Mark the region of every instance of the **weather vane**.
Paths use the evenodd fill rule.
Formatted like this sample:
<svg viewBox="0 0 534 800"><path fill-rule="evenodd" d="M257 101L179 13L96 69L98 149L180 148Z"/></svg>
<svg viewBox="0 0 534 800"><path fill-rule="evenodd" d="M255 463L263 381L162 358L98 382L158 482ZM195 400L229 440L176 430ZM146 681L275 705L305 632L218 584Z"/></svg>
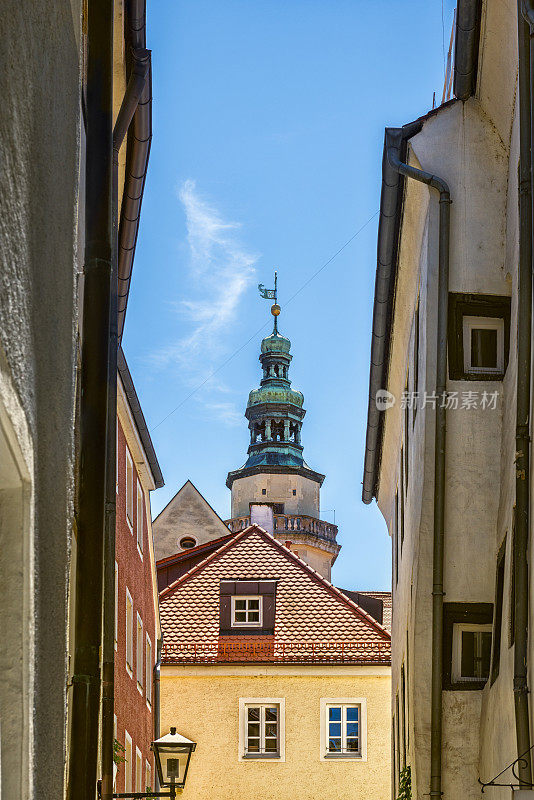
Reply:
<svg viewBox="0 0 534 800"><path fill-rule="evenodd" d="M265 299L273 299L274 303L271 308L271 312L274 318L274 333L278 334L277 321L277 317L279 316L281 309L277 302L277 273L275 270L274 279L274 289L267 289L261 282L258 287L261 296Z"/></svg>

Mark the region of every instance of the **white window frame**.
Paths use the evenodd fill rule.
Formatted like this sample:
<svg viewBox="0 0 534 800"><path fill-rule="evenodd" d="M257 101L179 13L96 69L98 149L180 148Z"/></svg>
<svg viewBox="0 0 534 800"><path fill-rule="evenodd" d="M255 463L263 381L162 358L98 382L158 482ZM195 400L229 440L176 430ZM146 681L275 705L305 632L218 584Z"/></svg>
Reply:
<svg viewBox="0 0 534 800"><path fill-rule="evenodd" d="M143 785L143 757L140 749L136 746L135 773L135 782L136 786L135 791L141 794L144 790Z"/></svg>
<svg viewBox="0 0 534 800"><path fill-rule="evenodd" d="M126 649L125 659L127 671L131 678L133 675L133 627L134 615L133 600L127 586L126 589L126 634L125 638L126 642ZM131 615L129 615L128 608L131 608Z"/></svg>
<svg viewBox="0 0 534 800"><path fill-rule="evenodd" d="M143 673L144 651L144 628L142 619L140 614L137 611L136 620L136 673L137 687L140 693L143 694Z"/></svg>
<svg viewBox="0 0 534 800"><path fill-rule="evenodd" d="M500 375L504 374L504 319L497 317L464 316L462 321L463 329L464 369L466 374L476 374L487 375L491 374ZM471 365L471 333L473 329L497 330L497 363L496 367L475 367Z"/></svg>
<svg viewBox="0 0 534 800"><path fill-rule="evenodd" d="M483 633L484 632L492 634L493 628L493 624L457 623L453 623L452 650L452 661L451 678L453 683L480 683L489 679L489 675L486 679L482 678L461 676L461 661L462 633L467 632ZM491 674L491 658L490 660L490 676Z"/></svg>
<svg viewBox="0 0 534 800"><path fill-rule="evenodd" d="M145 760L145 788L140 791L146 791L148 786L150 791L155 787L152 787L152 768L150 762L147 760Z"/></svg>
<svg viewBox="0 0 534 800"><path fill-rule="evenodd" d="M118 588L118 564L115 560L115 593L114 626L114 648L116 652L118 645L118 597L119 593Z"/></svg>
<svg viewBox="0 0 534 800"><path fill-rule="evenodd" d="M152 705L152 687L153 655L152 642L150 636L146 632L145 656L146 668L146 703L150 709Z"/></svg>
<svg viewBox="0 0 534 800"><path fill-rule="evenodd" d="M134 510L134 498L133 494L134 488L134 474L133 461L127 446L126 447L126 518L132 534L133 532Z"/></svg>
<svg viewBox="0 0 534 800"><path fill-rule="evenodd" d="M133 746L132 739L128 732L125 729L125 751L124 755L125 761L124 760L125 777L124 784L125 792L131 792L133 787L132 786L133 762ZM128 750L129 752L129 760L128 757Z"/></svg>
<svg viewBox="0 0 534 800"><path fill-rule="evenodd" d="M338 698L320 698L320 761L352 761L367 762L367 702L366 698L356 697L342 697ZM327 751L328 741L328 709L333 706L359 706L360 710L359 715L359 723L360 753L331 753Z"/></svg>
<svg viewBox="0 0 534 800"><path fill-rule="evenodd" d="M143 559L143 543L144 521L144 497L142 487L138 478L137 483L136 508L136 525L137 547L141 559Z"/></svg>
<svg viewBox="0 0 534 800"><path fill-rule="evenodd" d="M243 697L239 699L239 722L238 761L245 761L258 760L273 763L285 763L285 698L265 698ZM279 746L279 750L278 755L254 754L246 755L247 729L247 709L251 706L277 706L279 710L278 728Z"/></svg>
<svg viewBox="0 0 534 800"><path fill-rule="evenodd" d="M231 627L241 628L245 627L252 628L261 628L263 624L263 599L262 595L235 595L231 597ZM247 601L252 600L259 600L259 621L235 621L235 615L236 611L235 606L235 600L243 600ZM247 605L246 613L248 614L249 610Z"/></svg>

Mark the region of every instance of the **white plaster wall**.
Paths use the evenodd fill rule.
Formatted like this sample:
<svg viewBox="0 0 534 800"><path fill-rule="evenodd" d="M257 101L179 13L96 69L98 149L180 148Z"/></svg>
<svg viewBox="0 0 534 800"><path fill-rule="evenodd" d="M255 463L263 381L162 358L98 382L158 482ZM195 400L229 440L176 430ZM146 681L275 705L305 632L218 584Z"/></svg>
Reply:
<svg viewBox="0 0 534 800"><path fill-rule="evenodd" d="M30 583L26 605L18 611L30 618L13 630L28 647L21 657L19 650L8 651L2 663L5 680L15 680L15 671L24 669L25 695L18 712L26 719L21 734L26 737L31 722L34 727L29 754L23 744L19 764L2 762L2 797L17 798L30 791L34 797L62 798L64 774L67 634L67 585L73 497L73 455L77 250L78 186L80 139L80 49L81 3L74 0L22 4L8 0L3 5L2 63L7 67L0 72L2 111L0 118L0 348L5 378L0 389L0 404L9 409L5 386L10 385L18 401L10 420L30 475L24 482L32 490L27 523L17 518L9 535L22 534L18 547L30 549L18 579ZM0 598L4 612L11 608L18 590L12 575ZM11 770L21 770L22 793L12 792ZM16 571L21 551L14 548L12 570ZM22 442L23 431L28 430L28 441ZM26 633L33 631L33 644ZM6 726L15 725L15 715Z"/></svg>
<svg viewBox="0 0 534 800"><path fill-rule="evenodd" d="M284 513L289 514L303 514L316 518L320 517L320 488L318 483L314 481L297 474L284 474L264 473L236 479L233 483L232 490L232 518L249 515L249 502L284 503ZM262 495L262 489L266 489L266 494ZM295 489L296 495L292 496Z"/></svg>
<svg viewBox="0 0 534 800"><path fill-rule="evenodd" d="M475 99L464 104L457 103L433 115L411 141L410 162L444 178L452 189L450 291L510 294L505 265L505 220L508 174L507 152L497 132ZM398 692L401 663L407 672L407 714L409 722L408 762L412 765L415 797L422 799L429 789L432 556L434 441L434 413L431 407L419 409L414 426L409 415L409 470L405 514L405 539L399 561L399 584L394 588L392 694ZM492 602L494 589L494 549L499 501L495 486L500 470L501 416L500 403L497 412L462 410L448 412L447 451L445 601ZM420 391L433 392L435 383L438 222L438 203L434 192L410 179L406 188L388 389L400 399L409 369L409 389L413 389L413 317L417 294L420 289ZM478 735L482 692L444 692L443 700L447 721L444 725L444 789L446 797L479 798L478 775ZM378 502L391 533L394 500L398 479L404 412L396 405L386 413ZM465 382L449 382L448 390L494 389L494 385Z"/></svg>

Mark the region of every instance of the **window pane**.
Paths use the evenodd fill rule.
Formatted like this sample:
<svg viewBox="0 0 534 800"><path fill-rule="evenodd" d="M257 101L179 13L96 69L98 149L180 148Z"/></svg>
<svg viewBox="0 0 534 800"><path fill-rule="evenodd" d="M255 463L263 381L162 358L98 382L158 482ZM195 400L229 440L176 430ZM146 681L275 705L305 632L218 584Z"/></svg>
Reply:
<svg viewBox="0 0 534 800"><path fill-rule="evenodd" d="M348 722L353 721L358 721L358 708L356 707L347 707L346 713L346 717Z"/></svg>
<svg viewBox="0 0 534 800"><path fill-rule="evenodd" d="M462 631L461 660L461 677L476 677L475 656L475 632Z"/></svg>
<svg viewBox="0 0 534 800"><path fill-rule="evenodd" d="M238 610L245 610L246 608L246 601L242 599L236 599L235 602L235 609Z"/></svg>
<svg viewBox="0 0 534 800"><path fill-rule="evenodd" d="M497 329L471 329L471 366L476 367L485 367L495 369L497 366Z"/></svg>
<svg viewBox="0 0 534 800"><path fill-rule="evenodd" d="M259 609L259 599L251 599L248 601L248 605L250 609Z"/></svg>
<svg viewBox="0 0 534 800"><path fill-rule="evenodd" d="M247 615L245 611L236 611L235 614L235 620L245 622L246 620Z"/></svg>
<svg viewBox="0 0 534 800"><path fill-rule="evenodd" d="M248 726L248 730L247 732L249 737L259 737L260 735L260 724L258 723L249 723Z"/></svg>
<svg viewBox="0 0 534 800"><path fill-rule="evenodd" d="M278 711L277 707L269 707L265 709L265 717L266 721L276 721L278 717Z"/></svg>
<svg viewBox="0 0 534 800"><path fill-rule="evenodd" d="M333 737L341 736L341 723L330 723L329 726L329 736L335 736Z"/></svg>
<svg viewBox="0 0 534 800"><path fill-rule="evenodd" d="M337 739L331 738L329 740L329 744L328 748L330 752L341 752L341 739Z"/></svg>
<svg viewBox="0 0 534 800"><path fill-rule="evenodd" d="M259 611L250 611L248 615L248 621L253 622L259 622Z"/></svg>
<svg viewBox="0 0 534 800"><path fill-rule="evenodd" d="M248 752L259 752L260 749L259 744L259 739L249 739L248 742L247 748Z"/></svg>
<svg viewBox="0 0 534 800"><path fill-rule="evenodd" d="M339 707L330 707L329 710L329 720L340 721L341 721L341 708Z"/></svg>
<svg viewBox="0 0 534 800"><path fill-rule="evenodd" d="M252 708L248 708L248 720L251 721L259 721L260 719L260 708L258 707L250 707Z"/></svg>
<svg viewBox="0 0 534 800"><path fill-rule="evenodd" d="M277 723L266 723L265 728L265 736L268 737L276 737L277 735Z"/></svg>
<svg viewBox="0 0 534 800"><path fill-rule="evenodd" d="M348 738L347 741L347 751L351 752L358 751L359 749L359 742L358 738Z"/></svg>
<svg viewBox="0 0 534 800"><path fill-rule="evenodd" d="M348 723L347 726L347 735L348 737L353 736L358 736L358 724L357 722L355 723Z"/></svg>
<svg viewBox="0 0 534 800"><path fill-rule="evenodd" d="M265 751L268 752L276 752L278 748L277 745L277 739L275 738L266 738L265 743Z"/></svg>

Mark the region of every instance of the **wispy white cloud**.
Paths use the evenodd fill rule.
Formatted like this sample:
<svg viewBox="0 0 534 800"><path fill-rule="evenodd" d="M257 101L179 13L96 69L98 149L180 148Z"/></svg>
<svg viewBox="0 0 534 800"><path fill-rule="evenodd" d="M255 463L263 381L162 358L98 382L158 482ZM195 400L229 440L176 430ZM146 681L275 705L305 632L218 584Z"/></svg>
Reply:
<svg viewBox="0 0 534 800"><path fill-rule="evenodd" d="M178 196L186 216L190 279L194 288L192 296L172 303L176 309L191 325L189 334L152 355L151 361L161 367L174 363L178 366L188 385L192 387L206 381L201 390L195 395L208 411L225 423L233 425L242 422L242 413L228 400L218 401L217 394L226 394L230 391L217 376L209 377L229 349L225 332L236 313L245 292L253 280L258 256L249 252L239 239L240 223L225 220L217 209L200 195L193 180L187 180L179 187Z"/></svg>

